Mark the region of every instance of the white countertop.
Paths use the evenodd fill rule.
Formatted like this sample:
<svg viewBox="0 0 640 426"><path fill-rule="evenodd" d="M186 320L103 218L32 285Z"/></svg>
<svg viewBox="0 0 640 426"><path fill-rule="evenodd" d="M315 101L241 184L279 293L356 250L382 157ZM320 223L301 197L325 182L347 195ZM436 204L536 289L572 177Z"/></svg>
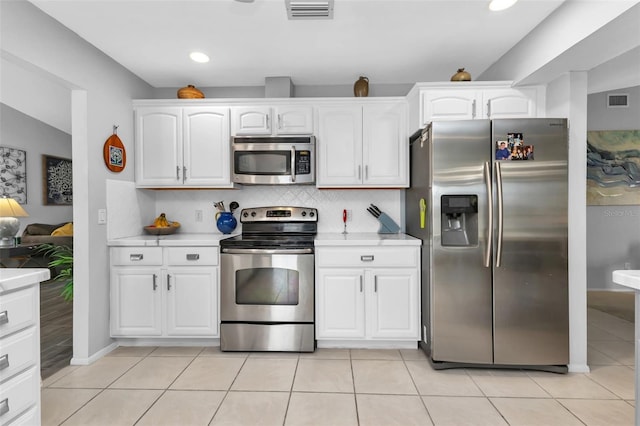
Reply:
<svg viewBox="0 0 640 426"><path fill-rule="evenodd" d="M345 234L339 233L317 233L315 240L315 247L340 245L341 246L401 246L414 245L418 246L422 244L422 240L402 233L396 234L360 233L349 233Z"/></svg>
<svg viewBox="0 0 640 426"><path fill-rule="evenodd" d="M612 272L612 279L614 283L628 287L637 291L640 291L640 270L617 270Z"/></svg>
<svg viewBox="0 0 640 426"><path fill-rule="evenodd" d="M0 268L0 293L8 291L14 290L47 280L50 278L50 273L49 269L43 268Z"/></svg>
<svg viewBox="0 0 640 426"><path fill-rule="evenodd" d="M108 241L108 246L219 246L219 241L237 234L208 234L186 233L177 233L170 235L143 235L114 239Z"/></svg>
<svg viewBox="0 0 640 426"><path fill-rule="evenodd" d="M349 246L392 246L421 245L422 241L419 239L402 233L396 234L380 234L372 232L373 233L317 233L315 240L315 246L330 246L334 245ZM144 235L108 240L108 246L219 246L220 240L239 234L199 234L177 233L172 235L157 236L151 235Z"/></svg>

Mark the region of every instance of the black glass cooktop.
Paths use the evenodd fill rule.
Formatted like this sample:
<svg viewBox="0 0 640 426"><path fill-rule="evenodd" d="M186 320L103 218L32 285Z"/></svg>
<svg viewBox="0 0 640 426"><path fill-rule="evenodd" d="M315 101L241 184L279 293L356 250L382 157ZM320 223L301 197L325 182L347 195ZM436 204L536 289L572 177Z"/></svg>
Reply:
<svg viewBox="0 0 640 426"><path fill-rule="evenodd" d="M273 248L312 248L314 245L314 235L296 235L276 234L246 235L244 234L224 239L220 241L221 248L260 248L264 249Z"/></svg>

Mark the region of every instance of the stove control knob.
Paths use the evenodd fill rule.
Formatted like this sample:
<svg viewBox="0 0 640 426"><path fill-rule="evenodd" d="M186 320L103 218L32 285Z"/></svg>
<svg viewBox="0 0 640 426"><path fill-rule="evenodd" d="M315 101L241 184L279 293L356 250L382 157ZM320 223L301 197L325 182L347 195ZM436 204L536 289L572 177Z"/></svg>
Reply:
<svg viewBox="0 0 640 426"><path fill-rule="evenodd" d="M301 217L306 217L307 214L306 211L302 211L301 215L303 216Z"/></svg>
<svg viewBox="0 0 640 426"><path fill-rule="evenodd" d="M246 217L244 218L248 217L248 213L247 212L243 212L243 217Z"/></svg>
<svg viewBox="0 0 640 426"><path fill-rule="evenodd" d="M316 214L312 211L309 213L310 217L314 217L315 215Z"/></svg>
<svg viewBox="0 0 640 426"><path fill-rule="evenodd" d="M254 217L256 216L256 212L255 211L251 213L251 216Z"/></svg>

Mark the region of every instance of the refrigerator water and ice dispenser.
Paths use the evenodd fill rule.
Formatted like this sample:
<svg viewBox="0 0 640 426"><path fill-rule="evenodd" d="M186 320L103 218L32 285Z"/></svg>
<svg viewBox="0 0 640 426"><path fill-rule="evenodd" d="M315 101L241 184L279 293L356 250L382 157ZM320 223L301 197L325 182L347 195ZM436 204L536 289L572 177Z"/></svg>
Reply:
<svg viewBox="0 0 640 426"><path fill-rule="evenodd" d="M477 195L442 195L441 200L441 242L442 246L453 246L457 247L474 246L478 245L478 199Z"/></svg>

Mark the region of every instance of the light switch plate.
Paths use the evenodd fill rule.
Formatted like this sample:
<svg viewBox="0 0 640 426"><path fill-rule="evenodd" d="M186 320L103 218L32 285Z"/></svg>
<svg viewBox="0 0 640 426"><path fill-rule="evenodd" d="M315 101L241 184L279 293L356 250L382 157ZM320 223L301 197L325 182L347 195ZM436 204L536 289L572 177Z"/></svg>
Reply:
<svg viewBox="0 0 640 426"><path fill-rule="evenodd" d="M98 209L98 224L106 224L107 220L106 209Z"/></svg>

